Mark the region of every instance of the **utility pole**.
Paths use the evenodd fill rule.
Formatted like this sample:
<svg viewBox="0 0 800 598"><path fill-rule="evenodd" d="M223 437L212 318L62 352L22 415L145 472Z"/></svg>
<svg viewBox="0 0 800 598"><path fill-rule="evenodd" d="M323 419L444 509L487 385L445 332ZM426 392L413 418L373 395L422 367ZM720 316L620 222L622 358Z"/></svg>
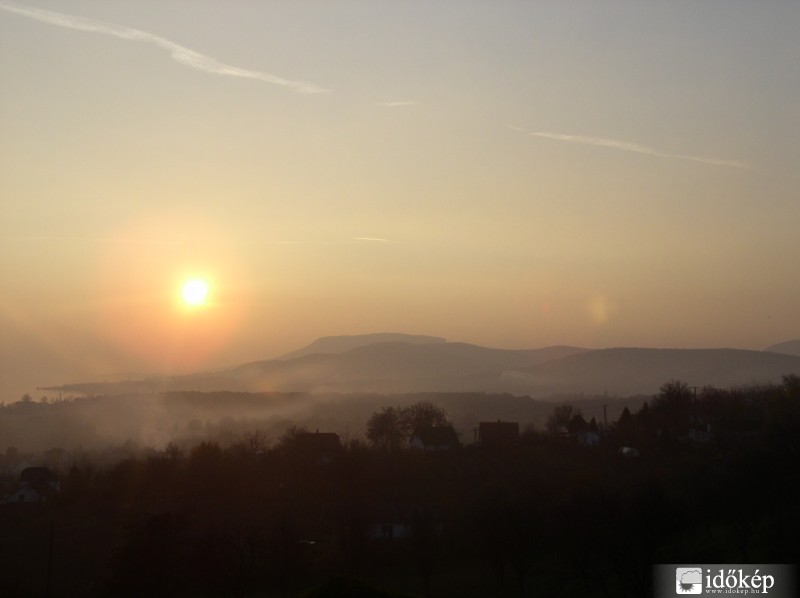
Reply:
<svg viewBox="0 0 800 598"><path fill-rule="evenodd" d="M603 404L604 420L604 429L606 430L608 429L607 414L607 404Z"/></svg>

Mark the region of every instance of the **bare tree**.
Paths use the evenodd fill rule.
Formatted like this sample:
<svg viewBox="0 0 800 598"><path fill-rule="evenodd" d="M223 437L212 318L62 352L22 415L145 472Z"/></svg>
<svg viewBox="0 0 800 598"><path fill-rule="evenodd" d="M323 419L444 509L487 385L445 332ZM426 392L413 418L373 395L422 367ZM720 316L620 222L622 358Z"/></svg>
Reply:
<svg viewBox="0 0 800 598"><path fill-rule="evenodd" d="M546 422L546 428L549 433L554 436L561 436L567 432L570 423L575 416L582 416L580 410L570 405L561 405L556 407Z"/></svg>
<svg viewBox="0 0 800 598"><path fill-rule="evenodd" d="M397 450L401 445L405 437L405 430L401 420L401 413L397 408L389 406L383 408L371 416L367 423L367 437L372 445L377 448L388 450Z"/></svg>
<svg viewBox="0 0 800 598"><path fill-rule="evenodd" d="M427 401L422 401L405 407L384 407L369 418L367 425L367 436L371 444L375 447L390 450L398 450L414 431L420 428L451 425L448 415L444 409Z"/></svg>

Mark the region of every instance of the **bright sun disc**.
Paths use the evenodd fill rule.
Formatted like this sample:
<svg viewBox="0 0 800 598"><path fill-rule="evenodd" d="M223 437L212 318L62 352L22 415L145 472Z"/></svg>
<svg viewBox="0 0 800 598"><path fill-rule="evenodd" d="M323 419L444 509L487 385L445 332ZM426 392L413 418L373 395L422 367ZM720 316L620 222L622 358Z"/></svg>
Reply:
<svg viewBox="0 0 800 598"><path fill-rule="evenodd" d="M196 279L186 281L182 288L182 297L185 302L190 305L196 306L204 304L208 294L209 288L208 284L204 280Z"/></svg>

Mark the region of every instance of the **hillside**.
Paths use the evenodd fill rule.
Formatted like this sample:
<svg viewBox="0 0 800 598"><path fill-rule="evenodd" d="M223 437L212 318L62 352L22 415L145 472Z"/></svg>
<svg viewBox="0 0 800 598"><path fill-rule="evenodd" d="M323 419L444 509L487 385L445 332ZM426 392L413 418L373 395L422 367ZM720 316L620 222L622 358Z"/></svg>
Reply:
<svg viewBox="0 0 800 598"><path fill-rule="evenodd" d="M528 350L493 349L469 344L442 341L413 343L391 342L363 345L338 353L311 353L296 357L253 362L228 370L175 377L156 378L117 384L84 384L64 386L57 390L95 394L111 394L187 390L200 391L342 393L485 392L517 394L543 398L567 394L601 394L605 392L618 395L655 394L664 382L675 379L700 387L709 385L721 387L780 382L783 375L800 373L800 357L786 354L728 349L664 349L618 348L591 350L562 346ZM319 343L323 347L343 346L332 340Z"/></svg>
<svg viewBox="0 0 800 598"><path fill-rule="evenodd" d="M371 334L320 337L307 346L277 358L283 361L314 354L340 354L364 346L385 343L429 344L447 342L444 338L431 336L396 333L375 333Z"/></svg>
<svg viewBox="0 0 800 598"><path fill-rule="evenodd" d="M315 354L288 360L275 360L251 363L228 372L229 377L252 388L288 391L323 392L337 391L400 392L494 390L502 386L501 379L503 371L529 367L586 350L572 347L553 347L530 350L492 349L469 344L448 342L421 344L392 342L361 346L341 354Z"/></svg>
<svg viewBox="0 0 800 598"><path fill-rule="evenodd" d="M796 340L788 341L776 344L766 348L765 351L769 352L792 355L796 356L800 356L800 339Z"/></svg>
<svg viewBox="0 0 800 598"><path fill-rule="evenodd" d="M709 386L726 387L774 382L779 382L784 374L800 374L800 357L755 351L727 349L665 349L614 348L587 352L570 356L515 373L514 385L537 395L559 393L586 392L607 392L616 394L655 393L664 382L671 380L681 380L692 386Z"/></svg>

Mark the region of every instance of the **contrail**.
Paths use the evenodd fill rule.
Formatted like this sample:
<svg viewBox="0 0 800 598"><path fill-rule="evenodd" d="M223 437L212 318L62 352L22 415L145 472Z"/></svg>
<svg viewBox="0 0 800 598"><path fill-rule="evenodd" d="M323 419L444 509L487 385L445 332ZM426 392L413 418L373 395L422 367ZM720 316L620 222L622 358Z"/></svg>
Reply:
<svg viewBox="0 0 800 598"><path fill-rule="evenodd" d="M355 241L366 242L371 242L388 243L392 242L389 239L372 237L359 237L351 239Z"/></svg>
<svg viewBox="0 0 800 598"><path fill-rule="evenodd" d="M2 2L0 9L52 25L74 30L105 34L123 39L151 44L168 51L175 61L186 66L209 73L220 75L253 79L288 88L298 93L322 93L330 91L310 83L286 79L266 73L244 69L226 64L166 39L150 33L136 29L77 16Z"/></svg>
<svg viewBox="0 0 800 598"><path fill-rule="evenodd" d="M663 152L647 146L619 140L548 132L533 132L528 134L537 137L567 142L604 147L661 157L685 160L714 165L742 169L752 169L751 165L743 162L727 160L710 157L706 157Z"/></svg>

